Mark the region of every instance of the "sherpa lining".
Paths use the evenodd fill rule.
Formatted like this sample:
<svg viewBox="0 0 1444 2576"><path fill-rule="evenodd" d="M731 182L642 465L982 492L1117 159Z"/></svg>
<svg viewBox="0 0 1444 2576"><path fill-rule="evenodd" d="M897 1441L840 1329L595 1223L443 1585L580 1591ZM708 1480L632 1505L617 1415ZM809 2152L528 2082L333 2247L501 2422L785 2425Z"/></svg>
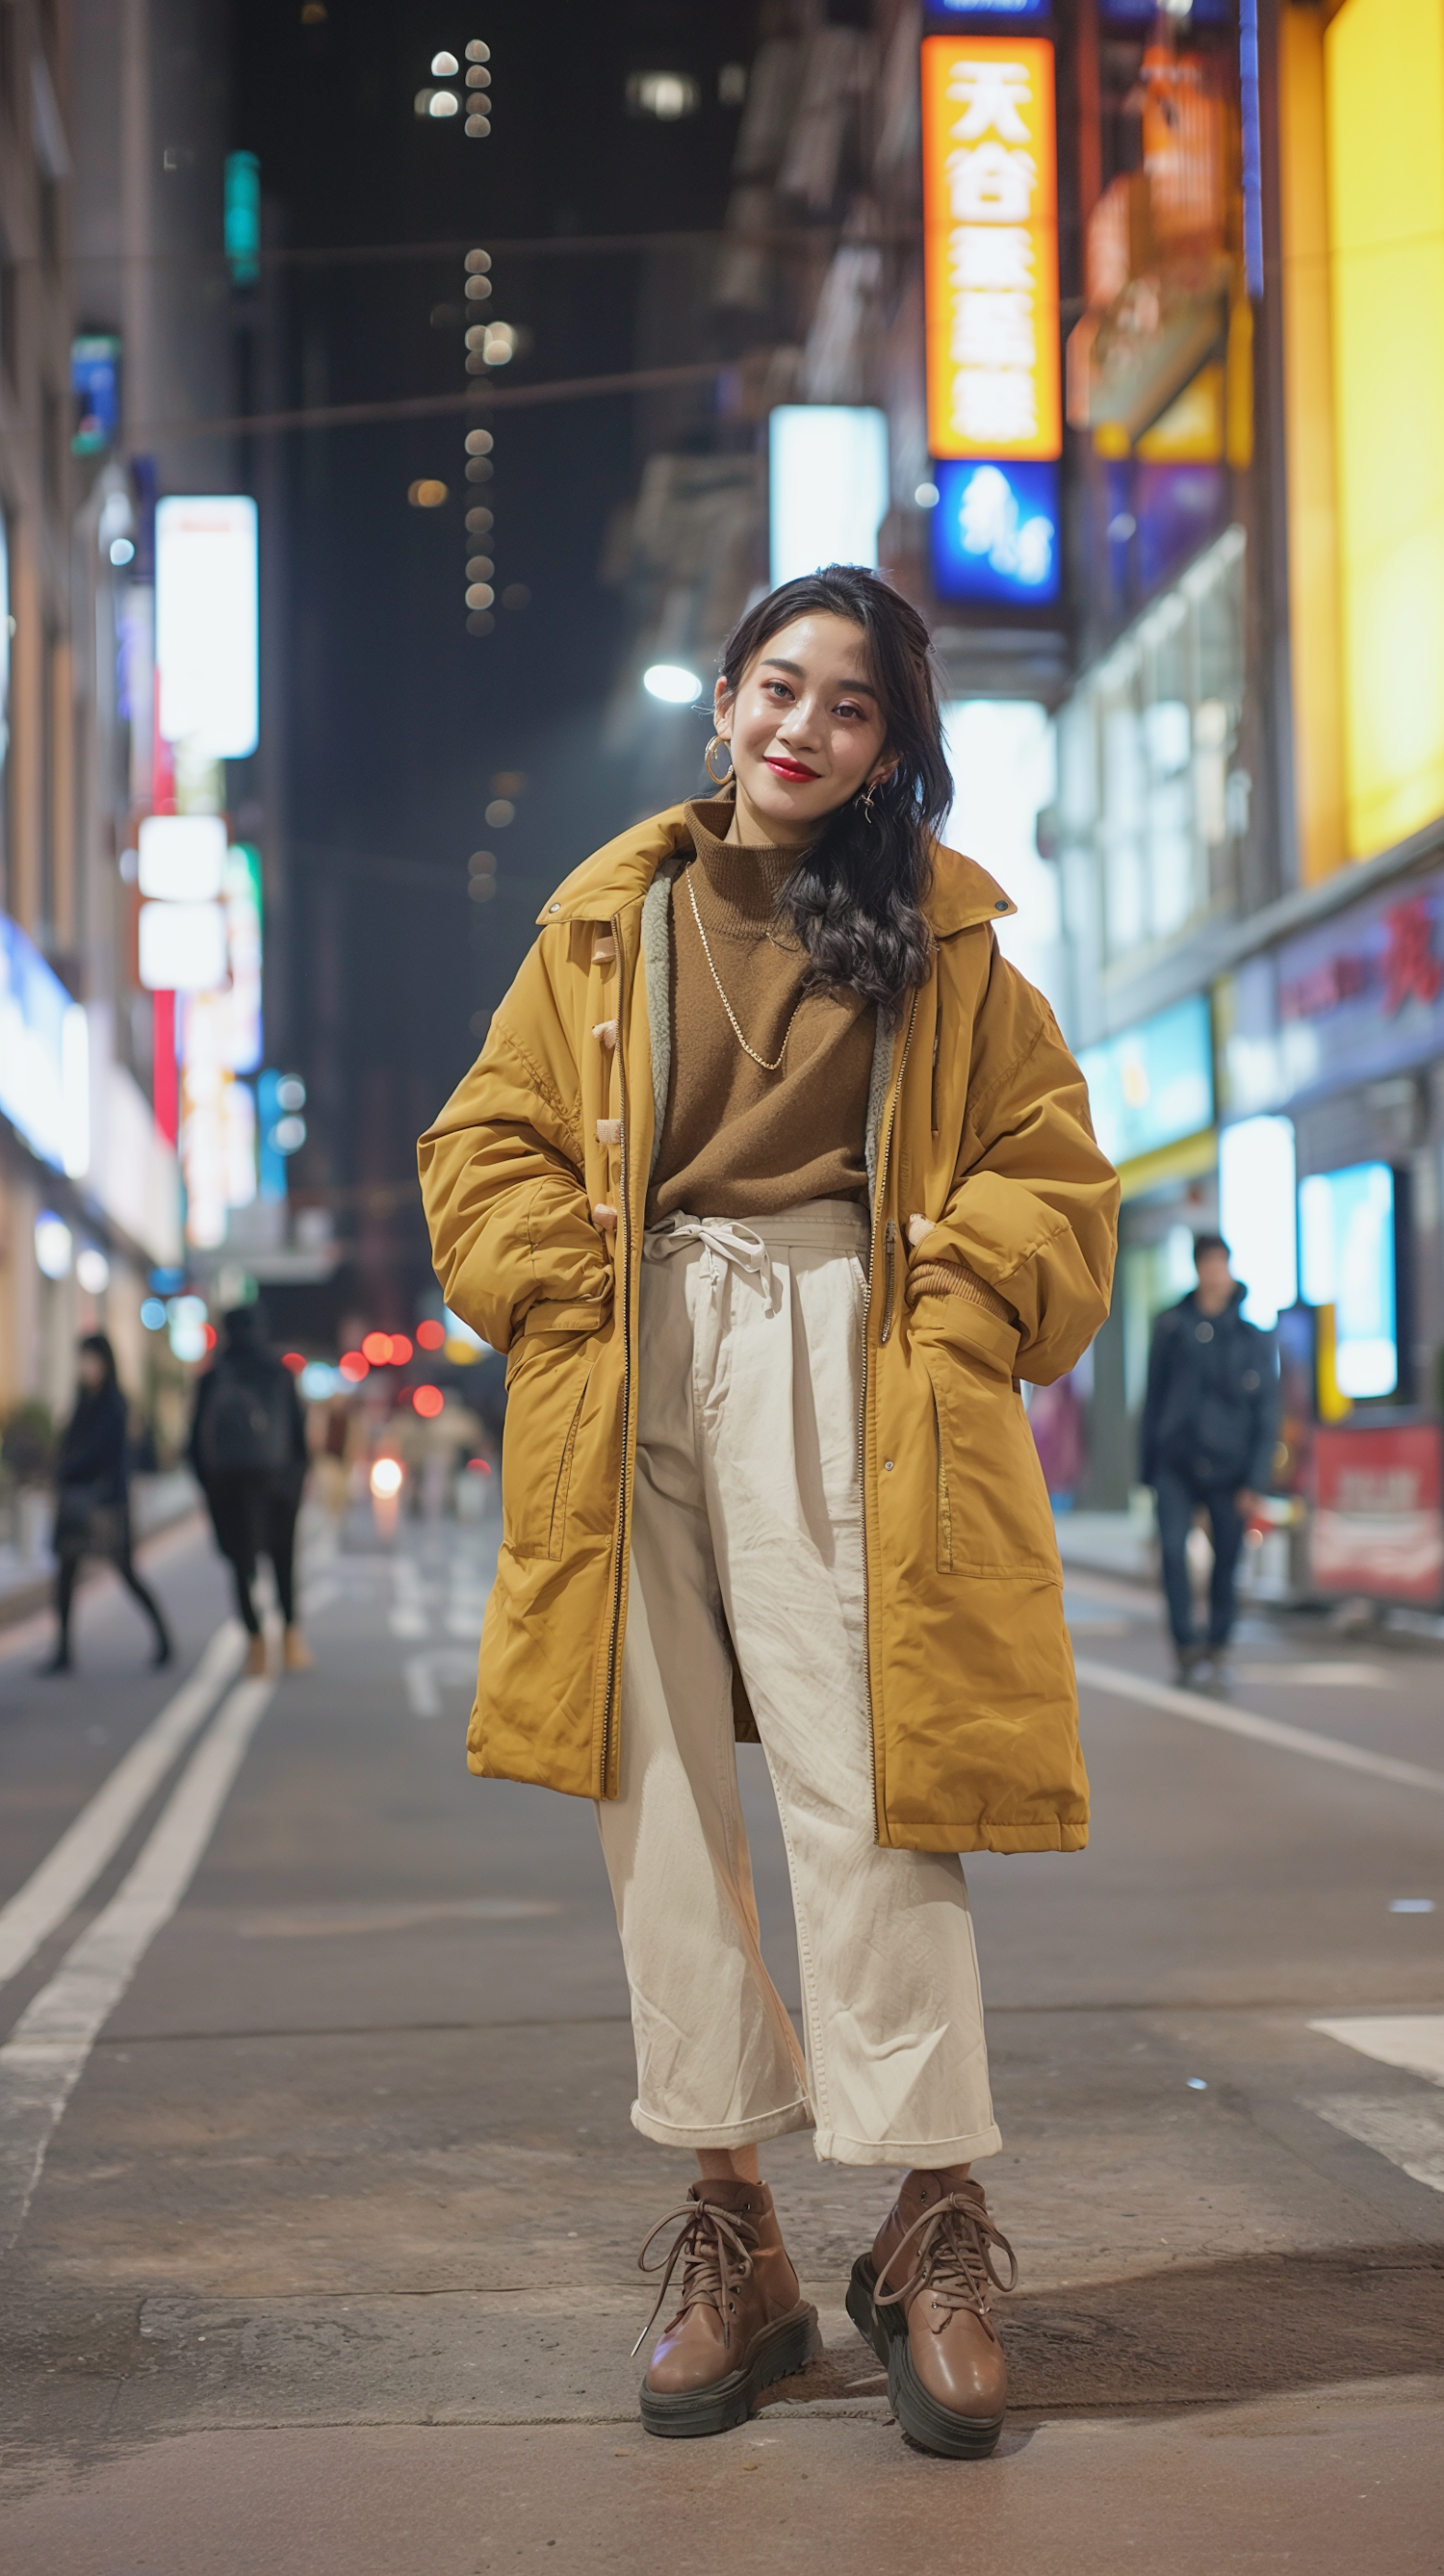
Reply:
<svg viewBox="0 0 1444 2576"><path fill-rule="evenodd" d="M660 865L644 898L641 925L641 956L647 1005L654 1104L654 1129L649 1180L655 1172L660 1154L670 1087L672 1052L671 973L671 894L673 884L686 860L675 853Z"/></svg>

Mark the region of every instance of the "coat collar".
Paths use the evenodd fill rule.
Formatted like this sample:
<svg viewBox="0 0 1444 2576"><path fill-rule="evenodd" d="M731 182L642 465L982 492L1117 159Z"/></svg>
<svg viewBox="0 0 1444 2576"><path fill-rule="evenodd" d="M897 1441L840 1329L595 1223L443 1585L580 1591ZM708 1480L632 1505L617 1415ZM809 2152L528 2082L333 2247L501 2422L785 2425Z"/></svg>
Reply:
<svg viewBox="0 0 1444 2576"><path fill-rule="evenodd" d="M684 805L678 804L618 835L574 870L537 916L540 927L578 920L609 920L643 898L658 869L678 850L691 847ZM924 910L936 938L945 939L960 931L1013 914L1017 908L989 874L972 860L940 844L935 854L933 882Z"/></svg>

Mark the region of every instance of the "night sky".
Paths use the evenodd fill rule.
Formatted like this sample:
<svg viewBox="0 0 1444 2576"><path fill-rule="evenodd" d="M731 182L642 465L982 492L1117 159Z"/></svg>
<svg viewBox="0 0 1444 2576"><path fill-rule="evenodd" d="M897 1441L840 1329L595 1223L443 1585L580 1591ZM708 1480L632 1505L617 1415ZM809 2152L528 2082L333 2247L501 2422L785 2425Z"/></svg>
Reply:
<svg viewBox="0 0 1444 2576"><path fill-rule="evenodd" d="M324 1192L359 1256L329 1291L267 1292L279 1326L322 1347L345 1317L400 1327L431 1279L414 1187L414 1142L474 1056L485 1011L507 988L549 888L636 812L630 761L601 749L601 721L626 636L625 599L598 578L611 515L633 499L657 408L615 397L496 414L493 483L467 487L462 416L286 435L276 485L284 520L286 793L292 924L285 993L272 992L273 1023L309 1084L311 1139L292 1171L298 1199ZM332 265L291 257L270 271L276 323L244 407L265 409L455 393L465 387L462 249L473 242L493 251L495 292L487 312L530 333L530 344L497 381L513 384L656 363L660 328L642 257L564 248L599 235L715 228L723 215L739 112L718 102L718 69L754 52L757 10L716 5L440 7L332 0L316 24L298 0L248 0L236 9L233 146L259 154L270 245L291 254L357 246L456 243L451 254ZM494 131L483 141L413 111L433 52L490 44ZM701 85L701 112L671 125L627 112L626 77L638 68L690 71ZM530 604L496 611L492 634L466 632L465 555L479 545L495 556L497 592L522 584ZM525 778L509 828L488 829L483 814L502 772ZM499 891L484 905L467 899L468 854L494 849ZM480 500L495 512L495 539L465 538L464 510ZM424 511L406 498L418 477L446 482L447 503ZM695 353L695 317L675 316L675 354ZM507 238L544 245L508 254Z"/></svg>

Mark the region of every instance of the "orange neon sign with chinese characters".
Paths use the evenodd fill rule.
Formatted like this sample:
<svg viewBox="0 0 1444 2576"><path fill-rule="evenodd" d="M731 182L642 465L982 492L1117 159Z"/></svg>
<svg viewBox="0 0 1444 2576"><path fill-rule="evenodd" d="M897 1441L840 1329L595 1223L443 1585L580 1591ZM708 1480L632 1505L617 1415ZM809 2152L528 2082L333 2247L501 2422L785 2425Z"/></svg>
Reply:
<svg viewBox="0 0 1444 2576"><path fill-rule="evenodd" d="M1054 47L1043 39L932 36L921 44L929 451L936 458L1056 459L1061 451Z"/></svg>

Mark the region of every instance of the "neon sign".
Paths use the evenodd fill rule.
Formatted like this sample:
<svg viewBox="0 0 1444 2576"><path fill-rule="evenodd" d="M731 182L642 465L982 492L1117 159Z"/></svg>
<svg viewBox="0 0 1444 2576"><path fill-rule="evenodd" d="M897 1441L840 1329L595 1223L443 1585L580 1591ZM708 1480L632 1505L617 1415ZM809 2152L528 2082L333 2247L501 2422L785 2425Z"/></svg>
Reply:
<svg viewBox="0 0 1444 2576"><path fill-rule="evenodd" d="M1049 461L1061 455L1054 48L1046 39L934 35L922 44L923 149L929 446L934 457Z"/></svg>

